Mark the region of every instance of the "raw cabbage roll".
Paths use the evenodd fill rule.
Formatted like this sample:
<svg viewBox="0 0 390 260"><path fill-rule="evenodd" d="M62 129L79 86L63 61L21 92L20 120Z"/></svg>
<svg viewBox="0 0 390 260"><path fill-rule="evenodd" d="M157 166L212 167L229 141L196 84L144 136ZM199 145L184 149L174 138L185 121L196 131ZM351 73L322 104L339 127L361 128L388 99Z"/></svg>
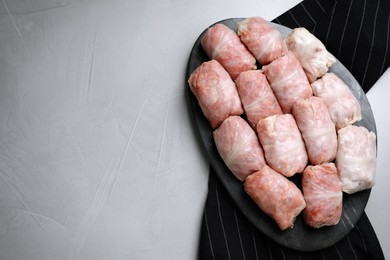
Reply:
<svg viewBox="0 0 390 260"><path fill-rule="evenodd" d="M376 136L373 132L369 132L365 127L352 125L341 129L338 132L338 150L336 158L336 164L341 182L341 186L343 191L350 194L373 187L375 183L376 159Z"/></svg>
<svg viewBox="0 0 390 260"><path fill-rule="evenodd" d="M337 129L340 129L357 121L361 120L361 108L359 102L348 87L344 82L344 81L334 74L332 73L327 73L321 78L311 84L313 89L314 95L320 97L324 102Z"/></svg>
<svg viewBox="0 0 390 260"><path fill-rule="evenodd" d="M311 165L307 166L303 173L302 180L302 187L304 198L306 203L306 207L303 212L304 219L307 224L315 228L319 228L325 226L329 226L336 225L339 221L341 217L343 196L337 171L337 169L334 163L327 163L314 166Z"/></svg>
<svg viewBox="0 0 390 260"><path fill-rule="evenodd" d="M273 218L281 230L285 230L292 227L296 218L305 207L305 202L302 194L295 184L283 176L266 165L262 169L248 176L244 184L246 193L250 196L263 212Z"/></svg>
<svg viewBox="0 0 390 260"><path fill-rule="evenodd" d="M313 95L312 89L304 72L299 62L291 51L288 54L271 62L269 65L263 66L263 70L279 103L284 113L290 113L293 104L298 100L303 98L307 98Z"/></svg>
<svg viewBox="0 0 390 260"><path fill-rule="evenodd" d="M308 162L308 157L306 152L305 145L300 132L292 115L290 114L285 114L281 115L274 115L260 120L257 126L257 130L260 141L264 150L265 159L270 167L287 177L293 176L294 174L303 172Z"/></svg>
<svg viewBox="0 0 390 260"><path fill-rule="evenodd" d="M239 75L235 81L238 91L247 119L251 126L255 129L259 120L272 115L278 114L282 114L282 111L276 98L265 76L261 71L257 70L251 70L249 71L243 72Z"/></svg>
<svg viewBox="0 0 390 260"><path fill-rule="evenodd" d="M217 61L212 60L203 63L196 69L193 72L188 80L189 85L191 90L197 98L200 106L205 116L213 129L217 128L223 121L231 115L241 115L243 111L238 93L235 84L226 71Z"/></svg>
<svg viewBox="0 0 390 260"><path fill-rule="evenodd" d="M213 136L218 152L227 166L236 178L242 181L244 181L248 175L261 169L265 165L264 155L258 139L254 131L245 120L238 116L231 116L224 121L219 128L214 131Z"/></svg>
<svg viewBox="0 0 390 260"><path fill-rule="evenodd" d="M232 30L226 26L220 23L218 23L208 29L204 35L201 40L201 44L206 53L210 59L214 59L220 62L223 67L225 68L232 78L233 80L243 71L249 70L257 68L256 64L256 60L241 41L237 34Z"/></svg>
<svg viewBox="0 0 390 260"><path fill-rule="evenodd" d="M276 59L286 54L287 52L287 48L281 35L269 22L264 19L260 17L252 17L244 20L238 23L238 34L242 42L246 45L249 50L262 65L267 64Z"/></svg>
<svg viewBox="0 0 390 260"><path fill-rule="evenodd" d="M326 48L320 40L318 39L306 29L302 27L298 28L295 28L291 33L285 40L287 46L290 51L292 51L299 61L303 68L310 82L314 82L318 78L324 75L332 65L336 62L336 58L332 54L328 52Z"/></svg>
<svg viewBox="0 0 390 260"><path fill-rule="evenodd" d="M328 111L322 100L317 97L313 96L306 99L299 100L293 105L292 113L296 121L298 127L301 132L306 148L309 160L312 165L316 165L325 162L329 162L335 159L337 151L337 137L335 125L331 119Z"/></svg>

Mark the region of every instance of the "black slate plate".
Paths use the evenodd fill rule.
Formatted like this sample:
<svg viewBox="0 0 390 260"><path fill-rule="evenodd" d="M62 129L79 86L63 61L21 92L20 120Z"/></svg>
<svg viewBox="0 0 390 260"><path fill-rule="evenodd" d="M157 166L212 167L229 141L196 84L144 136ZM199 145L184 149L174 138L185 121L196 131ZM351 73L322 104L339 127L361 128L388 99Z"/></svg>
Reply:
<svg viewBox="0 0 390 260"><path fill-rule="evenodd" d="M314 251L328 247L336 243L346 235L354 226L365 209L371 190L362 191L351 195L343 193L343 211L341 219L337 225L330 227L324 227L317 229L312 228L305 223L301 214L297 217L294 227L285 231L281 231L272 219L265 214L260 209L245 192L242 183L236 179L224 163L221 158L216 148L212 135L212 129L203 114L199 106L196 98L192 93L187 82L190 75L201 63L209 59L201 47L200 40L206 30L205 30L196 41L191 52L186 73L186 85L191 109L193 117L199 136L209 160L218 177L238 207L242 212L253 224L257 228L266 235L278 243L289 248L302 251ZM370 105L362 89L356 80L338 60L329 70L339 76L349 87L360 103L362 110L362 120L355 125L363 125L369 130L376 133L376 125ZM222 23L237 32L237 23L244 18L230 18L216 23ZM277 24L273 24L278 31L285 37L291 32L291 29ZM296 174L292 179L300 188L300 175Z"/></svg>

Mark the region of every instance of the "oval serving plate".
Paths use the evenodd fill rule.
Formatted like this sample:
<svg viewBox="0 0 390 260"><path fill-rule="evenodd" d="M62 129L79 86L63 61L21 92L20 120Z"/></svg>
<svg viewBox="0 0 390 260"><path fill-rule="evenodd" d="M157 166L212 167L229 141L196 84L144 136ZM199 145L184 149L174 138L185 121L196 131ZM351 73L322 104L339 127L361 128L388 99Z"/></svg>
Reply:
<svg viewBox="0 0 390 260"><path fill-rule="evenodd" d="M187 82L190 75L199 65L209 59L201 46L200 41L207 29L207 27L197 39L192 49L188 63L186 74L186 84L190 105L194 121L201 141L208 157L210 163L221 182L231 196L236 205L254 226L266 235L278 243L289 248L302 251L313 251L322 249L333 245L345 236L355 225L359 219L365 208L369 198L371 189L365 190L351 195L343 193L343 210L341 218L337 225L329 227L323 227L318 229L312 228L305 223L301 213L297 218L294 224L294 227L285 231L281 231L273 220L262 211L245 192L243 183L234 177L221 158L216 148L212 135L213 131L203 114L199 106L196 98L191 91ZM370 105L362 89L356 80L346 68L338 61L329 70L344 80L358 100L361 106L362 112L362 120L355 124L366 127L367 129L376 133L376 125ZM224 24L233 30L237 32L237 23L245 18L231 18L217 22ZM281 33L284 38L291 32L291 29L277 24L271 23ZM297 174L290 179L300 187L301 174Z"/></svg>

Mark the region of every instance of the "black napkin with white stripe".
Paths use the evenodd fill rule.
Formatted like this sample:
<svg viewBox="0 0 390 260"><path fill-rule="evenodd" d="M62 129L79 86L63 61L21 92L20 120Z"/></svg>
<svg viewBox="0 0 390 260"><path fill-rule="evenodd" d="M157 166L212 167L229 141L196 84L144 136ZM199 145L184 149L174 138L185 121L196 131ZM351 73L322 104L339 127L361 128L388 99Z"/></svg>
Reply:
<svg viewBox="0 0 390 260"><path fill-rule="evenodd" d="M305 0L272 21L291 28L305 27L324 43L329 51L336 56L358 81L365 92L369 90L390 65L390 0ZM245 259L332 259L385 259L379 242L370 222L364 212L356 225L347 236L333 246L314 252L300 252L279 245L256 229L242 214L220 182L212 168L210 168L208 196L206 202L201 229L198 254L198 259L230 259L234 260Z"/></svg>

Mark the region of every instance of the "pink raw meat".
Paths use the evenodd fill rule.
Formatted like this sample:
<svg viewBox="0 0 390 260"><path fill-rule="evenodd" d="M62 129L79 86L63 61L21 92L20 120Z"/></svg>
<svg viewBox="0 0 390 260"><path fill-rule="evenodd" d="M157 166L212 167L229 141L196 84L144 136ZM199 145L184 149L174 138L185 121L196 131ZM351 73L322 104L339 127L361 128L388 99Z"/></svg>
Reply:
<svg viewBox="0 0 390 260"><path fill-rule="evenodd" d="M265 163L263 152L258 139L254 131L245 120L238 116L231 116L224 121L219 128L214 131L213 136L218 152L227 166L238 180L244 181L248 175L261 169Z"/></svg>
<svg viewBox="0 0 390 260"><path fill-rule="evenodd" d="M295 28L291 33L285 40L287 46L290 51L292 51L299 61L303 68L310 82L314 82L318 78L324 75L332 65L336 62L336 58L332 54L328 52L326 48L320 40L318 39L306 29L302 27L298 28Z"/></svg>
<svg viewBox="0 0 390 260"><path fill-rule="evenodd" d="M311 84L314 94L322 99L327 107L333 122L335 123L337 129L340 129L348 125L352 124L361 119L361 108L359 103L346 84L338 77L332 73L326 73L323 77L317 80Z"/></svg>
<svg viewBox="0 0 390 260"><path fill-rule="evenodd" d="M350 194L373 187L375 183L376 159L376 135L372 132L368 131L365 127L361 126L350 125L338 131L338 150L336 158L336 164L340 178L342 189L345 192Z"/></svg>
<svg viewBox="0 0 390 260"><path fill-rule="evenodd" d="M262 72L258 70L251 70L249 71L243 72L239 75L235 81L242 104L247 118L252 128L256 129L257 124L259 120L271 115L282 114L282 111L272 90L266 78Z"/></svg>
<svg viewBox="0 0 390 260"><path fill-rule="evenodd" d="M207 55L212 59L218 60L221 64L229 73L233 80L243 71L249 70L257 68L256 64L256 60L241 41L237 34L232 30L226 26L220 23L218 23L208 29L204 35L201 40L201 44Z"/></svg>
<svg viewBox="0 0 390 260"><path fill-rule="evenodd" d="M343 196L338 175L336 166L332 163L327 163L314 166L309 165L303 172L302 183L303 194L306 202L306 207L303 212L304 219L307 224L315 228L319 228L323 226L327 226L336 225L339 221L341 217Z"/></svg>
<svg viewBox="0 0 390 260"><path fill-rule="evenodd" d="M312 89L307 78L305 73L302 68L299 62L291 51L288 54L271 62L269 65L263 66L263 70L280 105L284 113L290 113L293 104L298 100L303 98L307 98L313 95Z"/></svg>
<svg viewBox="0 0 390 260"><path fill-rule="evenodd" d="M287 177L289 177L297 173L301 173L305 168L308 162L308 157L306 152L305 145L300 132L292 115L290 114L284 114L282 115L274 115L260 120L257 126L257 130L259 138L264 150L265 159L270 167Z"/></svg>
<svg viewBox="0 0 390 260"><path fill-rule="evenodd" d="M292 227L296 218L305 207L305 202L302 194L295 184L282 175L265 165L262 169L248 176L244 184L246 193L250 196L263 212L272 217L282 231Z"/></svg>
<svg viewBox="0 0 390 260"><path fill-rule="evenodd" d="M309 160L313 166L325 162L329 162L335 159L337 151L337 137L335 125L331 119L328 111L322 100L317 97L313 96L306 99L299 100L293 105L292 112L298 127L301 132L306 147Z"/></svg>
<svg viewBox="0 0 390 260"><path fill-rule="evenodd" d="M249 50L262 65L267 64L276 59L286 54L287 52L287 48L279 31L274 28L269 22L264 19L260 17L250 17L238 23L238 34L242 42L246 45Z"/></svg>
<svg viewBox="0 0 390 260"><path fill-rule="evenodd" d="M225 119L231 115L241 115L243 111L238 93L235 84L226 71L216 60L210 60L212 61L205 62L196 69L193 72L188 80L189 85L191 90L197 98L200 106L205 116L210 123L213 129L217 128Z"/></svg>

